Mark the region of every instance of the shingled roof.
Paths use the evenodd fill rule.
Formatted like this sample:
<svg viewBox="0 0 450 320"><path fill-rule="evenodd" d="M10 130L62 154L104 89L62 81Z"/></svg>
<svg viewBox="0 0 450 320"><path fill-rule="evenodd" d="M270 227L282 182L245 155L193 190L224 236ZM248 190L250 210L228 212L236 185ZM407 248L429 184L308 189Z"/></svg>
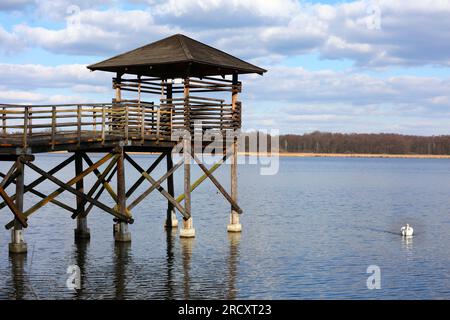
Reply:
<svg viewBox="0 0 450 320"><path fill-rule="evenodd" d="M121 73L136 74L144 76L153 76L165 78L174 78L190 76L195 76L199 77L203 76L252 73L263 74L266 70L258 67L219 50L188 37L181 34L177 34L144 46L89 66L87 68L93 71L97 70Z"/></svg>

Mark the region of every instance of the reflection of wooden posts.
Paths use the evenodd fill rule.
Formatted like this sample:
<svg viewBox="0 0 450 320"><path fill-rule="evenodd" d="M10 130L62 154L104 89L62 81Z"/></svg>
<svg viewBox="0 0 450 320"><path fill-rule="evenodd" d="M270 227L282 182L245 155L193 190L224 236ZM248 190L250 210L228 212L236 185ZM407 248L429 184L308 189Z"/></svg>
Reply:
<svg viewBox="0 0 450 320"><path fill-rule="evenodd" d="M34 291L32 287L30 289L30 284L27 272L28 268L27 261L27 255L11 255L10 259L11 263L11 284L13 289L14 289L9 298L10 299L20 300L28 298L27 295L32 294L34 299L38 300L39 298Z"/></svg>
<svg viewBox="0 0 450 320"><path fill-rule="evenodd" d="M14 226L11 232L11 242L9 245L9 253L27 253L27 245L24 240L23 231L23 227L18 219L14 219ZM15 206L18 213L23 214L24 184L24 164L20 156L16 160L16 170L17 174L16 179L16 187Z"/></svg>
<svg viewBox="0 0 450 320"><path fill-rule="evenodd" d="M190 288L191 283L190 274L192 254L193 251L194 239L183 239L180 241L181 253L182 257L183 275L183 299L188 300L192 297L190 297L191 286Z"/></svg>
<svg viewBox="0 0 450 320"><path fill-rule="evenodd" d="M231 161L231 197L234 202L237 202L237 197L238 193L237 186L237 165L238 137L233 135L233 141L231 146L232 150ZM239 232L242 230L242 226L239 221L239 216L238 212L232 207L231 208L230 224L226 227L229 232ZM233 73L232 105L232 112L235 113L237 108L238 88L238 75Z"/></svg>
<svg viewBox="0 0 450 320"><path fill-rule="evenodd" d="M117 170L117 200L116 209L120 215L129 217L130 216L126 206L126 186L124 162L125 157L123 148L120 148L117 162L116 166ZM128 223L122 221L118 221L114 226L114 235L115 241L120 242L127 242L131 241L131 234L128 229Z"/></svg>
<svg viewBox="0 0 450 320"><path fill-rule="evenodd" d="M165 225L166 228L176 228L178 225L178 221L175 214L174 205L168 199L167 213ZM174 187L173 174L167 177L167 190L169 194L173 197L175 196L174 191ZM166 157L167 157L167 172L171 171L173 167L173 163L172 154L173 153L169 152Z"/></svg>
<svg viewBox="0 0 450 320"><path fill-rule="evenodd" d="M75 232L75 239L90 239L90 231L87 225L87 218L84 213L85 211L85 202L82 196L76 196L76 205L77 223L77 227L74 232ZM74 160L75 162L75 174L77 177L82 175L83 169L83 165L82 154L76 151ZM84 182L82 178L76 182L76 189L80 192L84 192Z"/></svg>
<svg viewBox="0 0 450 320"><path fill-rule="evenodd" d="M231 300L236 299L237 287L236 289L237 270L237 266L239 259L239 246L241 237L241 233L228 233L229 247L229 256L227 260L228 262L228 284L226 300Z"/></svg>

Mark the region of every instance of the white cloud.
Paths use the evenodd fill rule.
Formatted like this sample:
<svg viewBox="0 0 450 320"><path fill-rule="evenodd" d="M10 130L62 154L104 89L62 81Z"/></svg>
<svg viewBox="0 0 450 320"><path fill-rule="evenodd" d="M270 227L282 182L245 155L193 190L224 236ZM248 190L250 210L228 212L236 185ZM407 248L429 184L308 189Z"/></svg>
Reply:
<svg viewBox="0 0 450 320"><path fill-rule="evenodd" d="M5 54L10 54L16 52L20 50L24 47L24 44L19 38L16 34L8 32L0 25L0 52L7 53Z"/></svg>
<svg viewBox="0 0 450 320"><path fill-rule="evenodd" d="M0 11L5 11L20 10L26 7L35 3L35 0L2 0L0 3Z"/></svg>
<svg viewBox="0 0 450 320"><path fill-rule="evenodd" d="M36 64L0 64L0 85L4 85L13 88L25 89L32 88L68 88L76 85L103 86L111 88L111 74L100 72L90 72L85 65L78 64L53 66L47 66Z"/></svg>
<svg viewBox="0 0 450 320"><path fill-rule="evenodd" d="M360 1L330 5L304 3L291 0L256 0L252 1L222 0L209 0L195 1L189 0L149 1L146 9L125 10L115 6L113 1L104 0L99 4L85 0L67 1L58 2L38 1L38 9L60 19L78 19L80 27L66 26L61 28L37 27L24 23L17 25L12 33L1 32L0 38L22 37L29 45L43 48L54 53L109 55L141 45L178 32L187 34L247 59L271 59L314 52L327 59L350 59L359 66L376 68L392 65L433 65L450 66L450 2L441 0L426 0L418 2L396 0ZM372 16L367 11L370 5L378 7L380 14L380 29L369 28L367 22ZM79 13L70 15L66 10L72 3L82 8ZM106 10L99 5L114 4Z"/></svg>
<svg viewBox="0 0 450 320"><path fill-rule="evenodd" d="M27 40L28 44L32 46L42 47L50 52L79 55L108 55L135 48L137 46L153 41L170 34L172 30L165 27L154 24L153 18L148 12L138 10L122 11L114 9L101 11L89 9L87 10L81 10L78 14L68 16L64 28L55 30L42 27L32 27L26 24L15 25L14 33Z"/></svg>

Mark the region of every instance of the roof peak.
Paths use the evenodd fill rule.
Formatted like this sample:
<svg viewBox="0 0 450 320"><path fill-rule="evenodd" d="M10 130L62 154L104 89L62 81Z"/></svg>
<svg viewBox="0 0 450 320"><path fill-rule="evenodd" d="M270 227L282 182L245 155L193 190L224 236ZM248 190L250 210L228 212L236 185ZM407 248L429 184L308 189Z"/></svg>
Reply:
<svg viewBox="0 0 450 320"><path fill-rule="evenodd" d="M98 63L87 66L91 70L97 70L122 73L127 73L152 76L168 77L203 76L232 74L237 73L254 73L263 74L266 70L249 63L220 50L198 41L183 34L178 33L157 41L118 55Z"/></svg>

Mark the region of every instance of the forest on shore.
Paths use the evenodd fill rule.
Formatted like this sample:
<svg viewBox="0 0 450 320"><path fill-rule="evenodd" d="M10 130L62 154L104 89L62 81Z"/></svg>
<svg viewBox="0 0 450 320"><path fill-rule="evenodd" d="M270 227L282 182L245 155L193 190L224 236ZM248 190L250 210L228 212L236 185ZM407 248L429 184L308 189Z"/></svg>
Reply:
<svg viewBox="0 0 450 320"><path fill-rule="evenodd" d="M279 152L302 153L334 153L347 154L351 153L370 154L397 154L442 155L450 155L450 135L432 136L424 136L406 135L386 133L375 134L345 133L333 133L317 131L301 135L289 134L279 136ZM270 147L270 137L266 137L268 141Z"/></svg>

